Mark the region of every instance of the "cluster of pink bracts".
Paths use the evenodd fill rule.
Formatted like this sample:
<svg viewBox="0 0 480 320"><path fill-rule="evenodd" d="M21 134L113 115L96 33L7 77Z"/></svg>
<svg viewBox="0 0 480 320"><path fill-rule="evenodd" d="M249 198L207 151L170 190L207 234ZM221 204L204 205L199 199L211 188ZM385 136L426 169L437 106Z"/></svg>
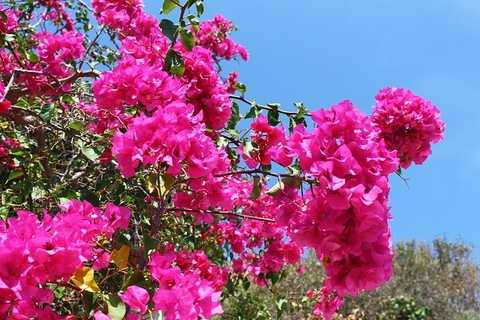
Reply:
<svg viewBox="0 0 480 320"><path fill-rule="evenodd" d="M289 135L281 125L273 127L262 114L251 123L251 140L257 148L248 152L241 145L237 151L250 170L273 164L286 167L298 161L303 179L316 182L302 195L298 187L287 183L275 192L268 192L265 184L261 186L257 197L251 197L252 190L258 187L241 173L231 174L232 163L224 149L216 145L215 139L232 115L231 93L235 91L236 72L223 81L216 67L217 59L248 58L246 50L228 37L234 24L220 16L204 22L193 32L198 42L190 52L179 41L172 46L183 57L185 72L180 76L171 76L163 67L171 42L162 34L157 19L145 12L140 0L93 0L92 5L98 22L117 32L121 40L121 57L112 71L103 72L93 85L93 103L80 103L80 108L94 119L88 127L98 135L112 129L111 152L123 176L130 177L151 165L163 165L170 176L183 178L189 190L177 190L173 196L174 212L193 215L196 223L210 225L205 237L212 237L233 255L229 266L215 266L203 252L175 251L171 243L150 256L148 270L156 286L154 293L133 284L118 295L129 308L127 319L140 319L150 305L169 320L207 318L222 313L220 302L221 292L229 273L248 274L258 285L265 285L269 274L278 272L287 264L300 264L303 248L312 248L325 267L327 278L322 289L311 297L318 300L314 313L330 320L345 295L358 295L361 291L374 289L389 279L392 273L392 254L389 224L389 175L399 169L424 162L431 152L431 144L442 139L444 126L434 105L405 89L387 88L379 91L372 117L364 115L349 101L311 113L315 128L310 131L298 124ZM103 211L86 202L70 201L53 217L45 212L40 220L31 212L19 211L18 216L0 224L0 318L25 319L33 317L44 319L74 319L57 315L51 307L53 296L46 284L64 284L86 262L94 262L93 267L101 270L109 265L108 253L96 244L100 238L110 239L118 229L127 229L131 214L130 209L108 204ZM18 81L34 95L53 95L71 90L70 83L45 90L51 76L62 80L75 74L66 63L84 58L83 35L75 31L61 2L47 1L43 4L51 10L42 17L68 26L66 31L56 34L42 32L35 36L38 61L22 67L34 71L19 76ZM0 74L8 80L17 65L10 52L0 50ZM0 32L13 32L18 26L16 12L0 8L8 19L0 19ZM261 219L215 219L212 210L235 212ZM0 114L9 111L10 103L6 98L5 83L0 83ZM10 145L0 139L0 161L12 165L8 153ZM96 320L111 319L101 309L93 315ZM136 114L126 110L133 107L138 108Z"/></svg>

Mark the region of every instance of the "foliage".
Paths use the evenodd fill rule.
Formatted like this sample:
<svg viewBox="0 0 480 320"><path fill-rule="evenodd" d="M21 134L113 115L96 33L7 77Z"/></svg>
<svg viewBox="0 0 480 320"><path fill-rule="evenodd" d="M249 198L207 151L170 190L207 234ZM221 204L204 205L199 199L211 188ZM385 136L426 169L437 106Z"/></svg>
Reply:
<svg viewBox="0 0 480 320"><path fill-rule="evenodd" d="M337 318L362 320L371 319L437 319L441 320L454 319L475 319L480 312L480 269L471 256L471 248L460 242L449 242L439 237L430 245L413 241L397 243L395 247L394 276L391 281L384 285L374 292L366 292L356 297L347 298ZM305 293L311 288L318 288L325 276L324 272L314 256L308 255L305 261L305 272L301 278L295 269L287 268L283 280L277 284L277 289L286 299L287 310L284 314L284 319L299 318L307 318L313 303ZM261 288L255 288L252 292L256 299L274 311L271 306L272 294L269 290Z"/></svg>
<svg viewBox="0 0 480 320"><path fill-rule="evenodd" d="M367 311L370 317L380 312L378 306L385 297L398 297L403 296L413 298L418 305L426 307L431 311L433 319L462 319L462 315L474 312L480 312L480 291L479 266L472 260L470 247L460 242L449 242L440 238L435 240L431 246L413 241L397 244L395 250L396 254L395 261L395 275L392 280L376 292L363 295L363 297L346 301L345 309L359 307Z"/></svg>
<svg viewBox="0 0 480 320"><path fill-rule="evenodd" d="M381 320L395 320L399 319L412 320L424 320L429 319L431 313L429 309L425 307L421 307L417 305L416 301L411 298L400 296L387 301L385 308L386 310L379 314L377 318Z"/></svg>

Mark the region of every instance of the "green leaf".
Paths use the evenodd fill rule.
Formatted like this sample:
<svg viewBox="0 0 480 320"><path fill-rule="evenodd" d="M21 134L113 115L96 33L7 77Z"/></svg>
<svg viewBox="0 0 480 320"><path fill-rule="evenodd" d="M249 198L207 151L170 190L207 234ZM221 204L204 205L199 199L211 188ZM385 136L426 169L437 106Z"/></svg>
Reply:
<svg viewBox="0 0 480 320"><path fill-rule="evenodd" d="M251 156L252 153L255 149L255 147L252 141L246 141L244 144L243 148L243 152L249 156Z"/></svg>
<svg viewBox="0 0 480 320"><path fill-rule="evenodd" d="M13 180L17 179L23 176L24 174L24 172L20 170L13 170L9 172L9 176L8 177L7 182L9 182Z"/></svg>
<svg viewBox="0 0 480 320"><path fill-rule="evenodd" d="M34 63L38 62L39 60L38 56L32 51L27 51L26 58L27 56L27 59Z"/></svg>
<svg viewBox="0 0 480 320"><path fill-rule="evenodd" d="M261 110L254 101L252 104L252 106L248 112L245 116L246 119L251 118L256 118L261 112Z"/></svg>
<svg viewBox="0 0 480 320"><path fill-rule="evenodd" d="M165 69L171 74L179 76L182 76L185 70L185 69L182 57L175 51L172 49L170 49L167 54L165 60Z"/></svg>
<svg viewBox="0 0 480 320"><path fill-rule="evenodd" d="M279 114L278 110L279 106L278 104L268 104L268 106L272 109L268 111L268 121L270 125L275 126L279 124L280 122L279 118Z"/></svg>
<svg viewBox="0 0 480 320"><path fill-rule="evenodd" d="M5 34L4 36L4 40L7 42L11 42L15 41L15 35L13 34Z"/></svg>
<svg viewBox="0 0 480 320"><path fill-rule="evenodd" d="M305 125L306 125L305 116L307 112L307 110L303 103L299 102L298 102L294 104L297 109L297 113L293 118L295 124L299 124L302 123Z"/></svg>
<svg viewBox="0 0 480 320"><path fill-rule="evenodd" d="M227 129L227 131L231 136L235 138L239 138L240 134L240 132L238 130L234 129Z"/></svg>
<svg viewBox="0 0 480 320"><path fill-rule="evenodd" d="M254 176L254 181L252 191L250 197L252 200L256 199L260 196L261 192L261 178L258 176Z"/></svg>
<svg viewBox="0 0 480 320"><path fill-rule="evenodd" d="M298 159L293 163L293 164L288 167L289 172L294 175L300 175L301 171L300 166Z"/></svg>
<svg viewBox="0 0 480 320"><path fill-rule="evenodd" d="M285 311L286 307L288 301L287 300L283 298L280 298L275 302L277 310L277 315L280 319L280 317L283 313Z"/></svg>
<svg viewBox="0 0 480 320"><path fill-rule="evenodd" d="M296 125L293 119L291 118L289 118L289 123L288 128L290 133L292 133L292 132Z"/></svg>
<svg viewBox="0 0 480 320"><path fill-rule="evenodd" d="M163 14L167 14L171 12L171 11L177 7L177 5L174 1L170 0L164 0L161 13Z"/></svg>
<svg viewBox="0 0 480 320"><path fill-rule="evenodd" d="M82 147L81 150L82 154L89 159L89 160L94 161L99 158L100 155L96 153L94 149L89 147Z"/></svg>
<svg viewBox="0 0 480 320"><path fill-rule="evenodd" d="M33 200L37 200L47 196L47 192L43 189L37 186L32 187L31 196Z"/></svg>
<svg viewBox="0 0 480 320"><path fill-rule="evenodd" d="M189 31L185 29L182 28L180 32L180 34L181 40L183 44L188 51L191 51L195 45L196 39L195 41L195 36Z"/></svg>
<svg viewBox="0 0 480 320"><path fill-rule="evenodd" d="M233 130L241 119L240 114L240 110L239 105L235 102L233 102L232 109L232 115L227 125L227 129L229 130Z"/></svg>
<svg viewBox="0 0 480 320"><path fill-rule="evenodd" d="M197 15L200 16L204 13L204 8L203 1L199 0L201 1L197 1L196 3Z"/></svg>
<svg viewBox="0 0 480 320"><path fill-rule="evenodd" d="M192 27L193 27L194 31L197 32L199 31L199 23L200 23L198 18L194 15L188 15L187 18L190 22Z"/></svg>
<svg viewBox="0 0 480 320"><path fill-rule="evenodd" d="M247 90L247 88L245 84L241 83L237 83L236 86L236 88L240 93L242 97L244 96Z"/></svg>
<svg viewBox="0 0 480 320"><path fill-rule="evenodd" d="M124 317L126 313L126 307L117 295L112 294L108 296L108 302L107 300L108 310L108 317L109 315L112 320L122 320Z"/></svg>
<svg viewBox="0 0 480 320"><path fill-rule="evenodd" d="M66 94L61 97L61 102L69 104L74 104L79 103L79 101L78 97Z"/></svg>
<svg viewBox="0 0 480 320"><path fill-rule="evenodd" d="M177 32L178 26L168 19L162 19L160 23L160 27L162 31L162 33L166 36L172 41L174 41L176 32Z"/></svg>
<svg viewBox="0 0 480 320"><path fill-rule="evenodd" d="M68 124L68 127L76 131L82 131L80 130L84 129L84 123L82 121L78 120L74 120Z"/></svg>

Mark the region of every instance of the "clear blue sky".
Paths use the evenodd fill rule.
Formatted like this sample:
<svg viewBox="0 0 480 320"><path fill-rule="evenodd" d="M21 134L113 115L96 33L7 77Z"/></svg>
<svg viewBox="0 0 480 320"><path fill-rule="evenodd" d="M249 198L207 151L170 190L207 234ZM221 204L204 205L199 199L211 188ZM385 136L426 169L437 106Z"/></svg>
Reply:
<svg viewBox="0 0 480 320"><path fill-rule="evenodd" d="M233 20L240 30L233 37L250 51L249 63L233 63L233 67L240 72L240 79L248 85L248 96L260 102L279 102L286 108L296 101L303 101L311 108L328 106L344 99L351 99L363 112L370 113L376 92L384 86L406 87L431 100L439 107L443 119L447 124L445 139L433 147L433 154L424 165L411 168L405 173L409 179L409 188L396 176L392 177L391 207L394 218L392 224L394 241L413 239L429 241L442 234L451 240L461 239L475 246L475 257L480 258L480 213L477 203L480 199L479 179L480 175L480 56L480 2L476 0L405 0L399 1L377 0L306 0L302 1L270 0L244 0L240 1L206 0L207 17L219 13ZM157 11L161 1L146 0L146 7Z"/></svg>

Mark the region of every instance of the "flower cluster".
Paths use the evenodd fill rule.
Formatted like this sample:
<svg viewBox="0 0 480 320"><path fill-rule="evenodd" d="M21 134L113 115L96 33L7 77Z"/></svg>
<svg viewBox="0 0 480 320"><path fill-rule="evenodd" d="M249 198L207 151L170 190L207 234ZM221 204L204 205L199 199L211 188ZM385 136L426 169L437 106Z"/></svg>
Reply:
<svg viewBox="0 0 480 320"><path fill-rule="evenodd" d="M74 29L74 22L70 16L67 12L65 8L64 2L60 0L40 0L40 4L48 8L42 16L43 20L51 20L53 23L58 24L64 23L66 30L70 31Z"/></svg>
<svg viewBox="0 0 480 320"><path fill-rule="evenodd" d="M244 60L248 60L248 53L245 48L238 44L228 37L230 33L234 30L234 26L232 22L226 19L222 16L218 15L211 20L204 21L200 25L199 31L195 33L198 44L212 51L217 56L229 60L238 55Z"/></svg>
<svg viewBox="0 0 480 320"><path fill-rule="evenodd" d="M290 264L294 265L300 263L302 248L288 238L287 228L280 224L261 219L273 219L283 214L280 211L296 208L302 204L295 189L287 189L280 195L273 196L266 194L264 189L256 200L249 198L253 187L252 183L243 182L237 182L234 202L235 206L242 209L242 215L253 217L257 219L245 219L240 222L233 220L225 220L211 226L210 231L221 245L227 248L232 255L232 267L234 272L239 274L246 273L260 286L265 286L269 276L280 271L285 265Z"/></svg>
<svg viewBox="0 0 480 320"><path fill-rule="evenodd" d="M117 133L113 139L113 153L119 163L120 169L124 175L128 177L133 175L137 166L141 163L146 166L156 163L168 165L167 173L171 175L179 175L184 166L189 177L195 178L207 176L219 167L225 168L225 158L221 156L210 138L203 133L203 127L198 118L191 115L194 107L178 102L174 102L154 113L152 117L141 116L134 118L126 133Z"/></svg>
<svg viewBox="0 0 480 320"><path fill-rule="evenodd" d="M157 38L162 34L158 26L158 22L156 18L146 13L143 9L143 4L141 0L122 0L118 1L106 0L93 0L92 3L93 9L98 22L114 30L116 30L121 38L133 37L138 40L143 40L148 39L152 40Z"/></svg>
<svg viewBox="0 0 480 320"><path fill-rule="evenodd" d="M288 151L286 147L286 140L284 130L282 126L276 127L269 126L266 116L260 115L251 123L252 135L252 142L256 145L256 149L251 151L250 154L246 153L242 147L239 147L239 153L243 155L243 159L250 168L254 168L260 164L263 165L271 165L272 160L285 167L291 164L292 160L292 156Z"/></svg>
<svg viewBox="0 0 480 320"><path fill-rule="evenodd" d="M316 299L317 301L315 305L314 304L313 314L317 316L322 316L326 320L330 320L339 308L343 303L343 298L338 296L327 287L324 287L318 292L311 291L307 292L307 296L311 299Z"/></svg>
<svg viewBox="0 0 480 320"><path fill-rule="evenodd" d="M13 55L5 49L0 49L0 74L1 74L6 77L10 75L16 66Z"/></svg>
<svg viewBox="0 0 480 320"><path fill-rule="evenodd" d="M47 32L43 32L35 34L35 39L37 43L38 62L27 61L19 65L15 59L8 55L4 59L10 63L5 66L4 73L11 73L14 68L28 69L30 71L25 73L21 72L18 78L21 83L33 94L40 95L55 95L59 93L70 91L71 87L71 82L67 80L74 74L72 68L68 66L69 63L83 57L85 50L83 46L83 36L79 33L75 31L66 31L59 34L54 34Z"/></svg>
<svg viewBox="0 0 480 320"><path fill-rule="evenodd" d="M96 104L83 106L83 110L96 117L96 121L90 125L95 132L101 133L108 129L113 129L123 126L131 121L132 116L125 113L126 107L135 107L140 104L144 107L140 109L151 112L162 106L178 100L184 95L184 91L182 84L177 80L173 78L156 66L146 66L136 61L130 61L120 64L116 69L111 72L106 72L102 74L101 78L94 83L93 92L96 98Z"/></svg>
<svg viewBox="0 0 480 320"><path fill-rule="evenodd" d="M143 121L148 122L150 117L155 117L152 113L171 103L193 105L192 111L189 106L184 111L188 117L198 114L198 118L209 128L217 130L222 129L230 117L232 104L229 98L229 85L224 84L215 67L215 61L210 50L197 45L192 51L187 51L179 42L174 47L183 58L185 71L182 77L173 77L164 71L164 59L168 50L168 39L162 34L155 19L144 12L140 2L131 3L115 1L98 0L93 2L94 8L100 22L118 30L122 36L121 58L113 71L104 73L94 84L93 89L96 103L83 105L82 109L96 118L90 127L97 133L126 126L130 132ZM132 120L135 116L125 111L127 107L134 108L144 115ZM119 23L124 20L130 24Z"/></svg>
<svg viewBox="0 0 480 320"><path fill-rule="evenodd" d="M215 68L215 62L210 51L202 47L198 46L191 51L183 51L182 55L185 63L185 72L183 78L188 87L186 95L188 101L194 105L196 113L202 111L204 119L203 120L209 128L219 130L223 128L231 116L231 111L232 103L229 98L228 86L224 84Z"/></svg>
<svg viewBox="0 0 480 320"><path fill-rule="evenodd" d="M317 182L308 194L305 209L292 214L286 225L290 230L290 236L301 244L314 248L319 258L323 261L327 276L326 286L332 289L341 296L348 294L357 295L360 291L374 289L389 279L392 271L392 254L390 243L388 195L389 191L388 175L397 169L398 163L395 152L388 151L383 141L379 138L368 117L362 114L347 100L327 110L321 110L313 113L312 117L317 126L310 134L301 126L296 127L289 141L289 147L298 157L302 169L308 177L314 178Z"/></svg>
<svg viewBox="0 0 480 320"><path fill-rule="evenodd" d="M131 24L132 21L135 17L142 9L142 2L138 0L131 1L129 0L114 1L110 0L93 0L92 5L98 20L101 24L104 24L113 29L122 29Z"/></svg>
<svg viewBox="0 0 480 320"><path fill-rule="evenodd" d="M1 6L0 7L0 33L6 34L7 33L13 32L18 26L18 19L17 15L14 10L10 9L6 9Z"/></svg>
<svg viewBox="0 0 480 320"><path fill-rule="evenodd" d="M431 144L439 142L443 137L445 126L439 117L439 111L431 102L413 94L410 90L398 88L384 88L376 95L376 104L372 116L372 121L377 128L381 131L381 136L385 141L389 149L396 150L402 168L408 168L412 163L421 164L426 160L431 153Z"/></svg>
<svg viewBox="0 0 480 320"><path fill-rule="evenodd" d="M223 313L220 303L221 290L226 280L226 274L224 270L211 264L203 252L175 252L172 247L167 245L163 253L154 253L150 259L149 266L153 279L157 282L158 287L153 298L154 306L155 310L162 310L166 320L188 319L195 320L200 317L208 319L215 315Z"/></svg>
<svg viewBox="0 0 480 320"><path fill-rule="evenodd" d="M95 242L101 236L110 238L117 229L127 229L131 213L129 209L108 204L103 211L86 202L72 200L62 205L62 212L52 217L46 211L40 221L34 213L26 211L17 211L17 217L8 219L6 223L2 222L0 228L0 311L1 318L5 318L9 315L15 319L23 319L36 317L47 318L46 314L52 313L50 306L53 301L53 293L44 286L48 283L66 283L83 262L92 260L102 253L102 249L96 247Z"/></svg>
<svg viewBox="0 0 480 320"><path fill-rule="evenodd" d="M35 36L38 42L37 50L41 63L45 65L45 69L44 71L59 78L69 76L69 71L65 67L65 63L82 58L84 54L83 39L82 35L75 31L67 31L57 35L49 33L40 33Z"/></svg>

